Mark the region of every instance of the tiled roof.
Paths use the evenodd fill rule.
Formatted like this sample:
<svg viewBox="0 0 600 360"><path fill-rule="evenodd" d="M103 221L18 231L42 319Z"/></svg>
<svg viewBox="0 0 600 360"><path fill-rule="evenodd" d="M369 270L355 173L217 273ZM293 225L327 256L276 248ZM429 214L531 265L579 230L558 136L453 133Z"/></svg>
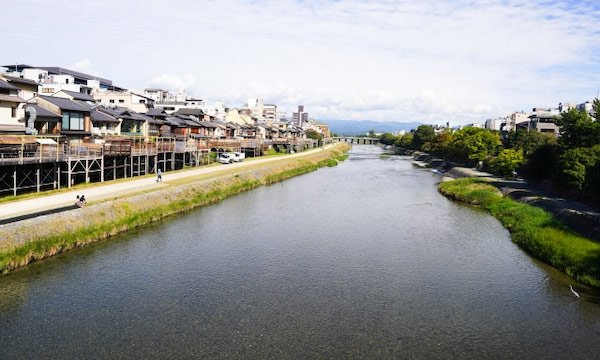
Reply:
<svg viewBox="0 0 600 360"><path fill-rule="evenodd" d="M92 121L101 122L111 122L118 123L119 121L117 118L105 112L104 112L106 108L101 107L96 109L92 110L90 114Z"/></svg>
<svg viewBox="0 0 600 360"><path fill-rule="evenodd" d="M19 90L19 88L13 85L8 82L1 79L0 80L0 89L17 90Z"/></svg>
<svg viewBox="0 0 600 360"><path fill-rule="evenodd" d="M199 117L204 116L204 112L200 109L188 108L180 108L173 114L180 115L190 115L197 116Z"/></svg>
<svg viewBox="0 0 600 360"><path fill-rule="evenodd" d="M40 96L38 97L49 102L60 108L62 110L73 111L88 112L90 111L90 107L69 99L56 97L46 96Z"/></svg>
<svg viewBox="0 0 600 360"><path fill-rule="evenodd" d="M61 115L36 104L31 104L27 106L27 108L31 107L35 109L36 115L38 117L46 117L57 118L61 118Z"/></svg>
<svg viewBox="0 0 600 360"><path fill-rule="evenodd" d="M94 102L95 100L93 96L83 93L72 91L66 90L62 90L59 92L63 92L68 95L72 97L76 100L89 101L90 101Z"/></svg>

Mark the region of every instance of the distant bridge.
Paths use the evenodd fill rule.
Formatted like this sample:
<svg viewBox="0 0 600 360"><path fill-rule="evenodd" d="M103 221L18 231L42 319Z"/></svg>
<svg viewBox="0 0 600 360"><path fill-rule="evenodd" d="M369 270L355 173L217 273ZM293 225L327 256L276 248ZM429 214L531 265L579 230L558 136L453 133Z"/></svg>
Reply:
<svg viewBox="0 0 600 360"><path fill-rule="evenodd" d="M378 138L366 137L335 137L332 139L336 142L343 142L351 144L355 144L374 145L379 143L379 139Z"/></svg>

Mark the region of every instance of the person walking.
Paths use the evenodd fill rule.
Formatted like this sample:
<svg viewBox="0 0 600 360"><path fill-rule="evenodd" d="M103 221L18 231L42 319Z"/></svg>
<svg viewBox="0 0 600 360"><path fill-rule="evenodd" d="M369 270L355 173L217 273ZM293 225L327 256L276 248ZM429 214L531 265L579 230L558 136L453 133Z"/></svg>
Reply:
<svg viewBox="0 0 600 360"><path fill-rule="evenodd" d="M157 177L156 182L162 182L162 173L160 169L158 169L157 172Z"/></svg>

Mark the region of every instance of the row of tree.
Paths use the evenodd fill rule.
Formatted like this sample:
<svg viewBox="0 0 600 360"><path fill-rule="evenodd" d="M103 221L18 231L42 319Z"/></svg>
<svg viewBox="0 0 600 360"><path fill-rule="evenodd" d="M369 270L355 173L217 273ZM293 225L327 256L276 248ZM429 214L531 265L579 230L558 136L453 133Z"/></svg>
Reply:
<svg viewBox="0 0 600 360"><path fill-rule="evenodd" d="M593 103L593 110L590 115L586 111L573 108L562 113L555 120L560 129L560 135L557 139L552 133L529 132L525 130L518 130L507 133L472 127L468 127L454 131L447 129L437 133L432 126L421 125L412 133L396 136L390 133L383 134L380 138L381 143L408 149L424 151L448 160L470 165L481 164L488 170L503 176L509 176L517 172L531 181L538 182L549 180L563 190L600 200L600 101L596 98Z"/></svg>

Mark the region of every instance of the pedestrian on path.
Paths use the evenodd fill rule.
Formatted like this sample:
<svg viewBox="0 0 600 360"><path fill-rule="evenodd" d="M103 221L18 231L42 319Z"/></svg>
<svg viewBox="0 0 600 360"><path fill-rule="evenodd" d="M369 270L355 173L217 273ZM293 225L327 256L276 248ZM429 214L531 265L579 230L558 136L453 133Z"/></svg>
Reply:
<svg viewBox="0 0 600 360"><path fill-rule="evenodd" d="M157 172L157 177L156 182L162 182L162 173L160 169L158 169Z"/></svg>
<svg viewBox="0 0 600 360"><path fill-rule="evenodd" d="M79 196L78 194L77 197L77 202L75 204L76 206L81 207L85 205L86 204L86 200L84 195Z"/></svg>

